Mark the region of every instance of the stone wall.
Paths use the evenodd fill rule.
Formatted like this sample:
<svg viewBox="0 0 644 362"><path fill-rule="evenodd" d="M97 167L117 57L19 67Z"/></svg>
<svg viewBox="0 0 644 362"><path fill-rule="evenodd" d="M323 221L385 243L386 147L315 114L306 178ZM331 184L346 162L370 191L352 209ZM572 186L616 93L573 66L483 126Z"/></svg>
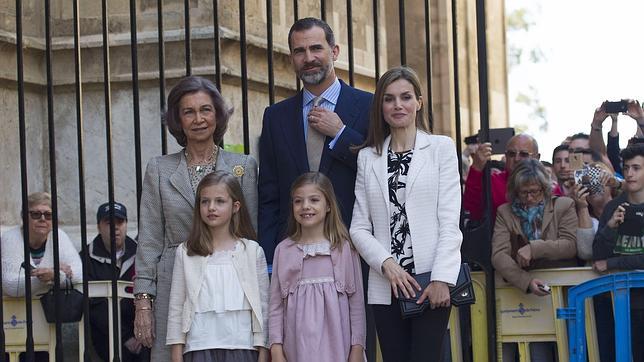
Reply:
<svg viewBox="0 0 644 362"><path fill-rule="evenodd" d="M79 206L77 125L74 83L73 34L73 12L70 0L52 0L54 111L58 200L61 225L74 228L80 221ZM87 220L93 225L96 206L107 200L107 178L104 91L100 1L80 1L82 58L82 102ZM129 208L132 222L136 220L136 187L130 43L129 0L109 0L112 149L114 157L115 197ZM20 222L21 195L15 36L15 0L0 0L0 116L2 124L0 128L0 225L14 225ZM50 178L44 38L44 11L40 0L23 1L24 63L26 87L27 169L29 191L50 190ZM157 34L157 0L138 0L137 5L137 23L142 159L142 172L151 157L161 154L161 131L158 81ZM432 95L436 133L455 136L450 0L431 0L432 34ZM256 155L263 111L268 104L268 83L265 0L249 0L245 2L248 57L250 153ZM222 94L235 109L225 140L227 144L243 144L239 20L238 1L219 1ZM473 1L459 0L459 43L460 97L464 136L478 130L478 83L476 73L476 36ZM505 79L505 46L503 22L503 0L488 1L488 32L492 125L497 126L507 125L507 89ZM353 0L353 32L356 87L373 91L375 72L372 1ZM284 99L298 91L288 57L287 32L293 20L293 1L277 0L273 2L273 48L276 100ZM214 35L212 1L190 0L193 74L214 77L213 44ZM185 72L183 0L164 0L164 21L166 94ZM379 1L380 73L399 62L398 46L397 1ZM423 0L406 1L408 60L425 80ZM348 82L348 59L346 1L327 1L327 20L335 32L341 51L336 67L340 78ZM320 1L298 1L298 16L320 16ZM168 134L168 152L179 150L173 138Z"/></svg>

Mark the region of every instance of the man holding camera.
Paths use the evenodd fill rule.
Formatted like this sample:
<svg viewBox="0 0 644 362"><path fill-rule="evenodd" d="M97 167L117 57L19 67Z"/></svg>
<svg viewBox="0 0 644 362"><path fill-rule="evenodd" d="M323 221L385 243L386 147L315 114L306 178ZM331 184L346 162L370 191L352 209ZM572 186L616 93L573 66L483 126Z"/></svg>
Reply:
<svg viewBox="0 0 644 362"><path fill-rule="evenodd" d="M593 243L593 268L598 272L602 273L612 270L629 270L644 269L644 144L633 144L621 151L621 157L623 161L623 172L625 180L623 184L623 193L607 204L600 220L599 228ZM640 288L631 289L631 324L633 360L640 361L644 360L644 355L642 349L644 345L644 335L641 326L644 321L644 289Z"/></svg>
<svg viewBox="0 0 644 362"><path fill-rule="evenodd" d="M530 158L539 160L540 156L537 143L533 137L526 134L519 134L511 137L506 146L505 155L505 170L492 172L491 177L491 186L492 208L493 214L492 225L494 224L497 208L508 201L506 197L506 191L507 181L514 168L520 161ZM473 155L473 163L469 171L465 185L463 200L463 206L470 214L470 220L482 220L484 215L483 204L483 170L490 159L492 154L492 147L490 142L485 143L481 143Z"/></svg>

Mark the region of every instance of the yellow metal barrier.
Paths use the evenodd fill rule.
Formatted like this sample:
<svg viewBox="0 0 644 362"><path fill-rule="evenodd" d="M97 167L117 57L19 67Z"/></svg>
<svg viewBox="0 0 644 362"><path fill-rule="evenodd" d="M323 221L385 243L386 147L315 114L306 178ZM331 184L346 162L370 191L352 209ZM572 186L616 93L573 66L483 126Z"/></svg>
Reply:
<svg viewBox="0 0 644 362"><path fill-rule="evenodd" d="M529 352L529 343L534 342L556 342L559 361L568 361L568 341L565 321L556 319L556 309L565 306L566 288L595 278L599 276L588 267L574 268L547 269L531 271L532 276L547 282L551 289L552 293L550 297L540 297L520 291L506 282L498 274L495 279L496 289L497 355L501 361L501 354L502 343L517 343L519 347L520 361L530 361ZM481 272L473 272L472 276L476 286L477 303L472 308L472 322L474 361L484 361L487 356L487 341L485 332L486 318L484 306L485 296L485 275ZM587 303L587 312L586 316L588 328L589 361L599 361L597 348L596 337L594 333L594 318L591 299Z"/></svg>
<svg viewBox="0 0 644 362"><path fill-rule="evenodd" d="M18 362L19 354L26 351L26 311L24 298L3 297L3 306L4 310L3 323L5 335L5 348L11 362ZM50 361L55 361L55 351L56 345L55 324L47 323L39 299L32 299L32 306L34 351L48 351ZM88 283L89 287L89 297L107 297L109 301L112 296L111 281L93 281ZM132 282L118 281L117 286L119 305L118 312L120 316L120 299L125 298L133 298L132 293L127 293L126 288L132 286ZM84 348L84 336L83 319L78 323L79 329L79 361L83 360ZM113 360L113 325L109 323L109 332L110 360ZM108 320L112 320L112 309L108 307ZM82 285L77 285L75 289L82 290ZM119 331L120 329L120 317L119 319Z"/></svg>

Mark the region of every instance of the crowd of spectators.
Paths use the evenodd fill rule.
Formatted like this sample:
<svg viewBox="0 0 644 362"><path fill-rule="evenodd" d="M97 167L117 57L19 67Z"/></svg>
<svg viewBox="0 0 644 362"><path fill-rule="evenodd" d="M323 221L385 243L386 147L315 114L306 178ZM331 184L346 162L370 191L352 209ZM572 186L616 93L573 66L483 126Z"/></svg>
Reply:
<svg viewBox="0 0 644 362"><path fill-rule="evenodd" d="M492 263L497 272L512 285L526 292L541 296L548 296L548 281L535 278L530 274L530 270L552 267L578 266L589 265L599 274L620 270L644 270L644 113L640 104L634 100L622 100L623 110L617 113L608 113L609 102L604 102L594 111L589 134L579 132L568 137L553 150L551 162L541 160L537 140L528 134L519 134L508 140L501 164L488 165L492 157L491 143L473 143L471 137L463 154L464 164L471 164L465 178L463 203L468 223L478 224L487 214L484 209L483 172L486 166L490 168L490 182L492 211L490 220L495 229L492 238ZM596 297L596 311L602 360L610 360L615 357L612 319L610 296ZM634 360L642 360L643 333L636 326L643 323L644 297L638 288L631 295L632 341ZM619 148L618 117L620 113L636 121L637 130L624 149ZM531 347L532 359L538 361L553 360L555 349L547 345L537 344ZM613 121L605 143L602 133L602 123L609 118ZM504 358L511 360L516 351L504 345Z"/></svg>

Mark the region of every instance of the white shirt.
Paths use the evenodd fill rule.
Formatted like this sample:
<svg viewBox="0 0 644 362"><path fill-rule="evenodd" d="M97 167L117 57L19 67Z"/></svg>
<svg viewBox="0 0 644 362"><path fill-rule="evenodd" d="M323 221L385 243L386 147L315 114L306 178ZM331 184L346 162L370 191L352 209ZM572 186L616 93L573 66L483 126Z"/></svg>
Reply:
<svg viewBox="0 0 644 362"><path fill-rule="evenodd" d="M216 251L208 257L206 271L195 307L195 312L190 329L186 337L186 342L184 352L212 349L253 349L252 317L250 304L245 296L240 282L233 265L232 256L232 250L228 251ZM241 247L238 241L235 248Z"/></svg>

